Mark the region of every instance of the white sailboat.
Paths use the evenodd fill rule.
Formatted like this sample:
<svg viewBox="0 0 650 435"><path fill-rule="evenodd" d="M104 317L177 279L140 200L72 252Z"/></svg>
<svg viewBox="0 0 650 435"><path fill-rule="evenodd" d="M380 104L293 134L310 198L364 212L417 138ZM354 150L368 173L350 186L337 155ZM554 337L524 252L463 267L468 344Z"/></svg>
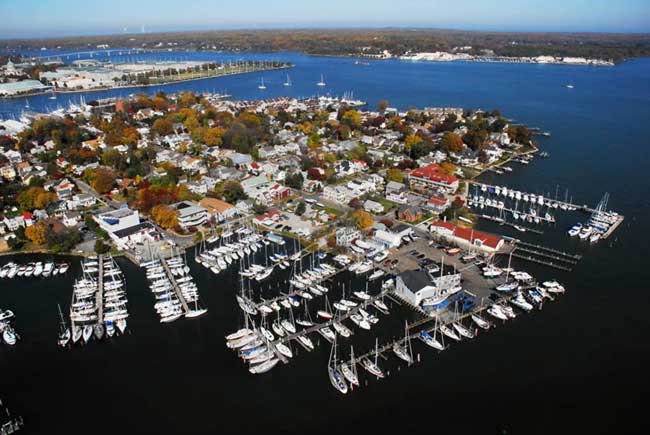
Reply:
<svg viewBox="0 0 650 435"><path fill-rule="evenodd" d="M379 378L384 378L384 373L379 367L377 363L378 355L378 339L376 339L375 355L374 362L367 357L362 360L362 366L370 373L374 375Z"/></svg>
<svg viewBox="0 0 650 435"><path fill-rule="evenodd" d="M291 87L292 85L292 83L289 74L287 74L286 80L283 84L283 86L287 87Z"/></svg>
<svg viewBox="0 0 650 435"><path fill-rule="evenodd" d="M321 87L325 87L326 85L326 83L325 83L323 75L321 74L320 80L317 84L317 86Z"/></svg>
<svg viewBox="0 0 650 435"><path fill-rule="evenodd" d="M265 86L263 77L262 76L260 85L258 85L258 89L261 90L266 90L266 86Z"/></svg>
<svg viewBox="0 0 650 435"><path fill-rule="evenodd" d="M348 391L348 387L344 377L337 367L336 347L337 347L336 339L334 339L330 355L328 366L328 373L331 384L340 392L345 395Z"/></svg>
<svg viewBox="0 0 650 435"><path fill-rule="evenodd" d="M359 382L354 355L353 347L351 345L351 354L349 363L347 362L343 362L340 367L341 371L346 379L350 384L350 386L359 386Z"/></svg>

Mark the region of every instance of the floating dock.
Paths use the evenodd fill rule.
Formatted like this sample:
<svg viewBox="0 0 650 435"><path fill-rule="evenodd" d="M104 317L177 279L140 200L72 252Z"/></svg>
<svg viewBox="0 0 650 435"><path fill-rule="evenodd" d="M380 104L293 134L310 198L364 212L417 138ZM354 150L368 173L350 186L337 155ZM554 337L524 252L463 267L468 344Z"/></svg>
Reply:
<svg viewBox="0 0 650 435"><path fill-rule="evenodd" d="M186 300L182 293L182 292L176 280L167 263L167 259L161 259L161 263L173 288L182 307L185 315L190 311L190 309Z"/></svg>

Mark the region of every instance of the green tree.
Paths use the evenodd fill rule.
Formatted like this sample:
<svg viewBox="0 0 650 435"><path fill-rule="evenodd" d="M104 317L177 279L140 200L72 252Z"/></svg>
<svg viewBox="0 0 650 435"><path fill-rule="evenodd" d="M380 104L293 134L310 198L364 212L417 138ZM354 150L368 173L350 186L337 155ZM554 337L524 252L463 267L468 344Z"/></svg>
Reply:
<svg viewBox="0 0 650 435"><path fill-rule="evenodd" d="M304 201L300 201L297 205L296 207L295 214L299 216L301 216L305 213L306 209L306 205L305 205Z"/></svg>

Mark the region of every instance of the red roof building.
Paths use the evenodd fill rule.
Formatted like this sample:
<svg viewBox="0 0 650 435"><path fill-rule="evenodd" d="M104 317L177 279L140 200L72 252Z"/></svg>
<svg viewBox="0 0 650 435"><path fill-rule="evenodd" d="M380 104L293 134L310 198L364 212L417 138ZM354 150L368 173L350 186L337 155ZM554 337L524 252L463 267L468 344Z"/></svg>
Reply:
<svg viewBox="0 0 650 435"><path fill-rule="evenodd" d="M418 168L417 168L410 172L409 179L411 189L420 192L429 192L432 190L442 189L450 193L454 192L458 189L459 183L458 178L452 175L446 174L440 171L440 166L437 164L431 164Z"/></svg>
<svg viewBox="0 0 650 435"><path fill-rule="evenodd" d="M460 247L467 249L470 247L476 248L488 253L494 253L503 247L504 241L501 237L494 235L477 231L476 230L460 227L445 221L436 221L431 224L430 230L446 238Z"/></svg>

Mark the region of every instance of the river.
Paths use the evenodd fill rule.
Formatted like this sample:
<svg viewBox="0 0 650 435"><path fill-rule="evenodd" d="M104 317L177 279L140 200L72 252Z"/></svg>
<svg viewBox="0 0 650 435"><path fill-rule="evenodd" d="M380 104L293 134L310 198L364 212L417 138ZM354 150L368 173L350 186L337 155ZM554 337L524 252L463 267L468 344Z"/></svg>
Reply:
<svg viewBox="0 0 650 435"><path fill-rule="evenodd" d="M569 193L577 203L595 205L605 192L611 193L610 207L627 217L610 239L592 246L567 238L566 231L579 217L563 214L555 227L544 228L544 236L524 235L529 241L585 255L570 274L516 261L514 265L544 279L554 277L566 285L568 293L539 312L532 313L438 354L418 343L413 345L423 361L410 368L392 359L385 364L392 374L380 382L361 373L363 386L343 397L330 386L326 371L329 346L324 346L264 375L252 376L224 344L223 335L238 328L240 315L233 296L238 282L234 271L217 279L192 261L191 267L209 311L203 318L159 325L142 271L120 259L126 275L131 315L129 336L66 351L56 348L57 302L67 309L77 265L63 278L0 280L0 305L17 313L16 328L24 339L14 348L0 347L0 396L16 414L24 416L27 434L64 433L145 433L194 434L273 431L288 433L320 433L341 431L424 433L627 433L639 431L644 422L642 399L650 387L648 333L650 329L648 282L643 270L647 267L650 241L650 177L647 127L650 115L650 59L631 60L610 68L521 64L415 63L394 60L370 62L368 66L355 65L353 59L306 56L292 53L240 56L184 52L167 55L193 59L263 58L293 62L291 89L283 87L286 71L258 73L164 86L164 90L226 91L236 98L247 99L284 95L307 96L318 93L316 83L322 73L328 86L322 91L337 95L350 91L373 107L384 98L397 107L449 106L500 109L507 117L552 132L551 138L539 138L540 146L551 154L550 159L537 159L526 168L513 162L513 174L485 176L485 180L535 193ZM396 315L369 333L354 335L355 352L371 348L377 335L383 340L400 335L405 312L396 308ZM38 111L80 96L71 93L50 101L45 95L29 98L29 106ZM26 102L22 100L0 100L1 115L19 114ZM132 89L88 93L86 100L136 92ZM481 229L516 235L491 223L480 222ZM268 90L256 89L262 75Z"/></svg>

